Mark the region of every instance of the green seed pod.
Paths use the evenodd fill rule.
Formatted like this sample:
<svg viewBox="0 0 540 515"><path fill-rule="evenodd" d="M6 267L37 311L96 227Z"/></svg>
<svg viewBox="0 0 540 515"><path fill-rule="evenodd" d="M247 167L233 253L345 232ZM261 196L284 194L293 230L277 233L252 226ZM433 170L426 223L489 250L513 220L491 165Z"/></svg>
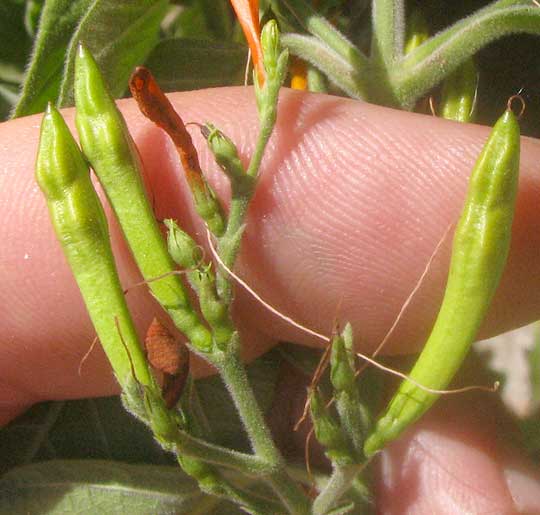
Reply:
<svg viewBox="0 0 540 515"><path fill-rule="evenodd" d="M132 365L139 382L147 386L152 385L151 376L123 295L110 245L107 222L100 202L91 181L87 164L60 113L50 103L42 122L36 169L36 179L45 196L50 215L55 231L72 270L99 338L120 384L124 387L130 382L132 375Z"/></svg>
<svg viewBox="0 0 540 515"><path fill-rule="evenodd" d="M441 116L446 119L462 122L470 122L474 120L475 114L477 86L478 86L478 73L473 59L469 59L444 81L441 96Z"/></svg>
<svg viewBox="0 0 540 515"><path fill-rule="evenodd" d="M168 230L167 237L167 244L169 253L174 261L182 268L187 269L193 269L199 265L202 255L200 247L195 242L185 231L183 231L173 219L165 219L164 222Z"/></svg>
<svg viewBox="0 0 540 515"><path fill-rule="evenodd" d="M77 111L76 122L83 150L104 188L143 276L147 279L164 276L159 280L149 282L149 286L154 296L167 311L176 325L188 338L195 347L204 352L212 348L212 339L209 331L202 323L191 305L186 291L179 277L169 273L175 268L156 222L145 192L141 177L141 163L134 143L128 131L124 120L108 91L97 64L88 50L81 45L76 55L74 92Z"/></svg>
<svg viewBox="0 0 540 515"><path fill-rule="evenodd" d="M411 379L428 388L438 390L445 389L459 368L475 338L488 309L505 266L510 244L519 170L520 138L519 125L513 113L508 109L497 122L472 171L465 205L455 232L449 274L443 301L432 332L410 375ZM409 381L403 381L385 413L378 421L374 431L364 445L365 454L369 456L400 435L402 431L418 419L435 401L440 395L426 391Z"/></svg>
<svg viewBox="0 0 540 515"><path fill-rule="evenodd" d="M310 412L315 434L317 440L325 449L325 453L330 460L341 465L351 464L355 462L351 451L345 437L342 429L334 418L328 411L322 398L318 391L314 390L311 395L310 402Z"/></svg>

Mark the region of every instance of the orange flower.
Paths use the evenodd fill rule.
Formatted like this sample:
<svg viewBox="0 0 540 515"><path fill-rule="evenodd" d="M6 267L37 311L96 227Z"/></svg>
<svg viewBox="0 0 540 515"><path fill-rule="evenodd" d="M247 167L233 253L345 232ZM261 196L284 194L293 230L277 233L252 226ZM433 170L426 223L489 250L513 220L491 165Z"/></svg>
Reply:
<svg viewBox="0 0 540 515"><path fill-rule="evenodd" d="M260 41L259 4L258 0L230 0L233 8L239 21L250 48L253 61L259 80L261 87L264 83L265 77L265 72L263 64L263 55Z"/></svg>

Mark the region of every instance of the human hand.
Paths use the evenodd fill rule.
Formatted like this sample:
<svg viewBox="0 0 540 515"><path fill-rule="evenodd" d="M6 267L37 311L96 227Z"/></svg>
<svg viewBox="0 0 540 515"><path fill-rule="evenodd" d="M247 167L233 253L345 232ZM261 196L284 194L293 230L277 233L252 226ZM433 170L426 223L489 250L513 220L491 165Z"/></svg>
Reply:
<svg viewBox="0 0 540 515"><path fill-rule="evenodd" d="M329 333L334 318L352 322L361 350L372 351L388 329L446 228L459 214L469 172L487 134L487 128L464 126L342 99L287 91L283 93L280 115L251 212L238 273L271 304L309 328ZM3 424L38 400L107 395L118 391L100 348L92 351L78 374L79 364L95 337L77 289L50 226L44 202L32 176L39 129L39 117L29 117L1 125L0 213L3 217L0 279L3 285L1 293L0 404ZM498 441L491 411L481 403L468 404L460 397L444 401L415 428L383 454L380 478L381 513L436 513L540 511L540 479L517 454ZM536 168L540 147L534 140L523 140L522 175L511 255L507 270L485 326L484 336L534 319L540 304L538 251L540 247ZM175 152L163 134L142 118L131 101L120 102L145 164L145 173L158 218L176 217L182 226L204 238L186 194ZM250 155L257 124L253 100L243 88L193 92L174 96L176 107L186 121L212 121L237 142L244 156ZM401 353L419 349L429 331L441 298L447 271L449 245L447 241L384 352ZM239 288L236 311L243 328L246 353L254 357L282 338L312 345L318 343L278 320ZM129 302L142 331L158 309L142 287L129 291ZM113 225L119 267L126 286L140 281L134 266ZM203 169L207 169L218 191L225 192L225 182L196 134Z"/></svg>

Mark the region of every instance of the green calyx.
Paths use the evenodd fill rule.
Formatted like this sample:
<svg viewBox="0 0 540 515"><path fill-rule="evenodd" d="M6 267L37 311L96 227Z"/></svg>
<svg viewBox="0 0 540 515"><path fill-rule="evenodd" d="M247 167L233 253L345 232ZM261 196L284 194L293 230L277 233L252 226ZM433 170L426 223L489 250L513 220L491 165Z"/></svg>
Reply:
<svg viewBox="0 0 540 515"><path fill-rule="evenodd" d="M190 236L178 226L178 224L172 219L165 219L164 223L168 230L167 235L167 245L169 253L174 261L183 269L195 269L201 263L202 255L202 250Z"/></svg>
<svg viewBox="0 0 540 515"><path fill-rule="evenodd" d="M346 439L343 431L339 424L328 410L323 399L318 391L314 390L311 395L310 400L310 412L317 441L325 448L325 453L332 461L341 465L352 464L355 460Z"/></svg>
<svg viewBox="0 0 540 515"><path fill-rule="evenodd" d="M332 343L330 363L331 367L330 372L330 376L332 384L337 392L344 391L350 393L354 392L356 388L354 360L354 354L351 346L352 338L351 326L348 323L343 335L337 335L333 338Z"/></svg>

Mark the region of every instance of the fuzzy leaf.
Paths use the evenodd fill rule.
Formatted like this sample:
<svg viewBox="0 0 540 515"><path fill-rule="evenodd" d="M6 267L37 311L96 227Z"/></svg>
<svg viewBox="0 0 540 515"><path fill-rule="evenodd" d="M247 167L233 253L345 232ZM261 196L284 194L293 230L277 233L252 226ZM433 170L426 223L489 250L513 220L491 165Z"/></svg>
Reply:
<svg viewBox="0 0 540 515"><path fill-rule="evenodd" d="M111 93L115 98L122 95L127 88L127 82L134 67L143 63L158 40L160 23L166 12L168 4L168 0L140 0L136 2L128 0L117 0L113 2L105 0L95 0L82 19L70 42L58 103L61 107L73 105L73 82L75 53L79 42L84 42L98 63L101 71L105 77Z"/></svg>
<svg viewBox="0 0 540 515"><path fill-rule="evenodd" d="M121 0L113 2L105 0L49 0L43 9L31 60L19 102L14 111L15 117L31 114L43 111L48 101L53 100L61 107L73 105L73 95L72 88L75 50L79 41L83 41L97 60L114 96L119 96L125 91L129 75L135 65L142 64L157 42L160 22L166 11L167 0L143 0L136 2Z"/></svg>
<svg viewBox="0 0 540 515"><path fill-rule="evenodd" d="M220 86L239 85L243 83L244 70L247 57L247 47L231 42L221 42L180 38L173 38L161 41L154 49L148 58L146 64L164 91L178 91Z"/></svg>
<svg viewBox="0 0 540 515"><path fill-rule="evenodd" d="M231 504L202 494L195 482L188 477L177 467L169 467L150 465L131 465L112 461L90 460L81 461L72 460L68 461L50 461L17 468L4 475L0 481L0 512L14 515L31 513L52 514L91 513L143 515L150 513L157 515L174 513L178 515L198 513L208 515L234 515L240 512Z"/></svg>
<svg viewBox="0 0 540 515"><path fill-rule="evenodd" d="M31 59L23 86L21 96L14 112L14 117L23 116L43 111L48 101L56 99L59 90L64 62L65 52L74 31L79 21L91 4L91 0L49 0L43 8Z"/></svg>

